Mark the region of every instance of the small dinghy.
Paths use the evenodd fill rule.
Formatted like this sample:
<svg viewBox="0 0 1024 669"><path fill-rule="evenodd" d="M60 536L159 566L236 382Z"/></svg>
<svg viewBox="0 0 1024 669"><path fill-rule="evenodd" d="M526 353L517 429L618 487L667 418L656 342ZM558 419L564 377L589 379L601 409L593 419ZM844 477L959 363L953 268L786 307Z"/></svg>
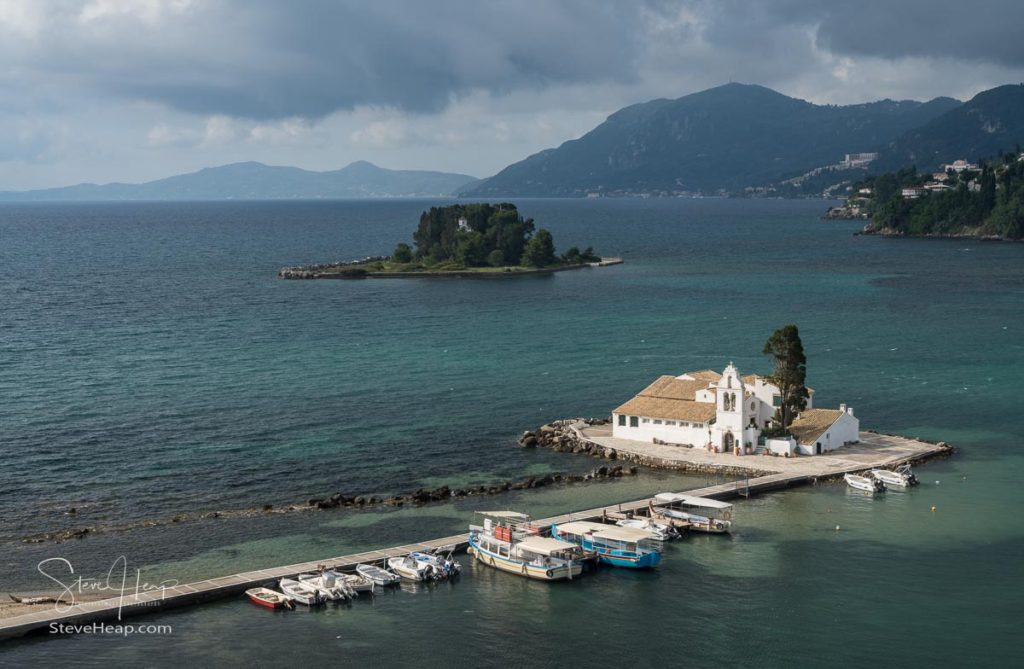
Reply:
<svg viewBox="0 0 1024 669"><path fill-rule="evenodd" d="M272 609L278 609L285 608L290 609L294 608L292 600L284 594L264 587L250 589L245 592L250 601L257 605Z"/></svg>
<svg viewBox="0 0 1024 669"><path fill-rule="evenodd" d="M680 536L678 531L668 525L657 523L649 519L636 518L619 520L615 524L620 527L626 527L643 530L649 532L654 540L665 542L677 538Z"/></svg>
<svg viewBox="0 0 1024 669"><path fill-rule="evenodd" d="M401 577L391 572L373 565L363 564L356 565L356 572L365 578L371 580L374 584L382 586L394 585L400 582Z"/></svg>
<svg viewBox="0 0 1024 669"><path fill-rule="evenodd" d="M920 483L912 471L910 465L903 465L892 470L872 469L870 473L876 479L883 482L886 486L907 487L917 486Z"/></svg>
<svg viewBox="0 0 1024 669"><path fill-rule="evenodd" d="M324 597L319 593L318 589L294 579L284 578L279 581L279 586L282 592L296 602L309 606L315 606L324 603Z"/></svg>
<svg viewBox="0 0 1024 669"><path fill-rule="evenodd" d="M414 581L422 581L431 580L433 573L433 568L430 564L418 561L410 556L404 556L402 557L395 557L387 559L387 566L389 570L399 575L400 577Z"/></svg>
<svg viewBox="0 0 1024 669"><path fill-rule="evenodd" d="M334 573L335 572L327 571L321 574L317 573L301 574L297 576L297 580L306 585L315 589L325 600L336 601L342 601L348 599L354 594L343 583L339 582Z"/></svg>
<svg viewBox="0 0 1024 669"><path fill-rule="evenodd" d="M884 483L880 480L871 477L848 473L843 476L848 486L855 489L871 493L884 492L886 488Z"/></svg>

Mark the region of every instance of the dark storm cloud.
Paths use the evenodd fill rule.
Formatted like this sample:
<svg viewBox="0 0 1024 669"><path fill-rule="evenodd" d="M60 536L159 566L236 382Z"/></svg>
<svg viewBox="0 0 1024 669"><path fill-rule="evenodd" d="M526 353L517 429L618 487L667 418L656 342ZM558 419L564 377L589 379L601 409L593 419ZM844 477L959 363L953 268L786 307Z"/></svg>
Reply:
<svg viewBox="0 0 1024 669"><path fill-rule="evenodd" d="M1024 66L1024 38L1020 35L1024 22L1024 3L1019 0L875 0L842 1L778 0L761 3L728 2L729 10L722 15L736 19L746 15L745 23L749 24L751 15L757 17L761 29L750 34L753 39L787 25L807 25L814 27L818 46L837 55L877 57L889 59L917 57L989 62L1006 66Z"/></svg>
<svg viewBox="0 0 1024 669"><path fill-rule="evenodd" d="M204 114L217 113L256 118L315 117L361 105L385 105L416 112L430 112L443 108L453 96L479 89L500 93L561 83L624 82L634 77L641 29L638 11L628 3L571 0L559 3L512 1L486 2L462 0L442 4L417 0L394 0L380 2L313 0L291 3L262 0L235 3L221 2L164 27L181 50L166 52L137 43L128 58L118 59L97 83L120 94L161 102L180 110Z"/></svg>

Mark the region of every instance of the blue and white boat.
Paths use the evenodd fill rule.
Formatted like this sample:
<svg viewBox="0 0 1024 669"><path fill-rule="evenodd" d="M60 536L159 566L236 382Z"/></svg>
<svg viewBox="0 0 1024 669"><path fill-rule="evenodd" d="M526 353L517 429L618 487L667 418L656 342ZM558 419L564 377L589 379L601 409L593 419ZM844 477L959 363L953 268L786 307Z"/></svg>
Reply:
<svg viewBox="0 0 1024 669"><path fill-rule="evenodd" d="M586 552L594 552L600 562L614 566L630 568L652 568L660 562L661 556L659 544L648 531L629 527L622 527L586 521L576 521L552 525L551 529L553 537L576 544Z"/></svg>
<svg viewBox="0 0 1024 669"><path fill-rule="evenodd" d="M477 512L485 518L483 526L471 525L469 535L469 552L480 562L496 569L528 578L547 581L570 580L581 575L583 568L584 551L576 544L540 535L539 528L531 524L528 515L512 511Z"/></svg>

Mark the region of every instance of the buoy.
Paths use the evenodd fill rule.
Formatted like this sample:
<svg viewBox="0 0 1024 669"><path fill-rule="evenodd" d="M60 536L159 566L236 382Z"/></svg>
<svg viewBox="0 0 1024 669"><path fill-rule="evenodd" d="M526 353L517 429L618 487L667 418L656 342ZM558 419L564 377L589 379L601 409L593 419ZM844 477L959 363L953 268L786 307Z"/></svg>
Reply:
<svg viewBox="0 0 1024 669"><path fill-rule="evenodd" d="M838 525L835 526L835 531L840 531L840 526Z"/></svg>
<svg viewBox="0 0 1024 669"><path fill-rule="evenodd" d="M931 511L936 513L937 507L933 505L931 508Z"/></svg>

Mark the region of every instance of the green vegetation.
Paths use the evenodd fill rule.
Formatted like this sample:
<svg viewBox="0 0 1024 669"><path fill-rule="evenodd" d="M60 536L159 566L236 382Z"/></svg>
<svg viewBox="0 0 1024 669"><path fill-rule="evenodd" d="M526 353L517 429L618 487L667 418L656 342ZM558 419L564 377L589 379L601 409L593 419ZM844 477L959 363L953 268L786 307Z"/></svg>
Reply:
<svg viewBox="0 0 1024 669"><path fill-rule="evenodd" d="M948 235L995 236L1010 239L1024 239L1024 164L1018 152L1001 155L995 160L981 162L977 171L948 172L939 186L931 174L918 174L914 168L868 178L852 187L855 193L865 188L871 189L870 207L873 218L868 231L912 235ZM904 188L922 187L927 183L937 189L914 198L906 198L901 194Z"/></svg>
<svg viewBox="0 0 1024 669"><path fill-rule="evenodd" d="M583 252L574 247L560 257L556 255L553 237L547 229L535 229L534 219L524 219L513 203L493 204L460 204L433 208L422 213L413 238L415 250L405 243L398 244L388 261L378 261L379 271L414 271L509 270L516 267L531 268L549 268L568 265L579 265L600 260L589 247Z"/></svg>
<svg viewBox="0 0 1024 669"><path fill-rule="evenodd" d="M797 326L790 324L777 330L769 337L764 346L763 353L774 357L774 369L768 380L779 388L782 395L781 406L777 409L775 420L784 429L788 428L796 416L805 409L809 395L805 385L806 369L806 359Z"/></svg>

